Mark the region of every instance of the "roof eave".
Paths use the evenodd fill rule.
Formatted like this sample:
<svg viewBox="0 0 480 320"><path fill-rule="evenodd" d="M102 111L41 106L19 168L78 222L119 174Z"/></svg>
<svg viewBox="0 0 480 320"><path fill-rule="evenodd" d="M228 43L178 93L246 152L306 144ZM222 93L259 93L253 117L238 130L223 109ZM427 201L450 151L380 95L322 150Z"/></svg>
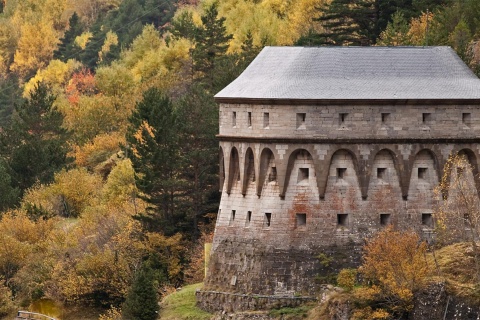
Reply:
<svg viewBox="0 0 480 320"><path fill-rule="evenodd" d="M439 98L431 99L300 99L266 98L242 98L220 97L215 97L215 101L218 103L235 104L248 104L271 105L480 105L480 98L466 98L462 99L458 98L438 99Z"/></svg>

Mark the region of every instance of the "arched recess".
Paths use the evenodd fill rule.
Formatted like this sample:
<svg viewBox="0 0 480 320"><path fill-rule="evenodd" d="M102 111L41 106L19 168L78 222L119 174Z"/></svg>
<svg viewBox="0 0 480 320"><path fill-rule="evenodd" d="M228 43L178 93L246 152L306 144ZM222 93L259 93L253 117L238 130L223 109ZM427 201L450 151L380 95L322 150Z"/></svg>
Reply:
<svg viewBox="0 0 480 320"><path fill-rule="evenodd" d="M255 182L256 179L255 174L255 162L253 150L249 147L246 151L244 163L244 174L242 186L242 194L245 195L247 191L248 186L251 182Z"/></svg>
<svg viewBox="0 0 480 320"><path fill-rule="evenodd" d="M474 178L476 190L480 198L480 181L478 164L478 160L476 155L472 150L467 148L462 148L464 149L459 150L457 154L460 156L464 155L467 159L471 166L472 172Z"/></svg>
<svg viewBox="0 0 480 320"><path fill-rule="evenodd" d="M438 159L435 153L431 150L427 148L423 148L417 152L410 166L410 171L408 185L408 196L412 195L411 194L412 188L412 177L415 181L420 180L428 182L432 185L432 190L441 179L441 169L439 168L439 164ZM433 173L429 171L433 169ZM404 200L408 198L404 196Z"/></svg>
<svg viewBox="0 0 480 320"><path fill-rule="evenodd" d="M354 152L346 148L338 148L326 159L328 164L328 170L325 170L321 173L325 176L319 177L322 182L319 189L320 198L324 198L328 183L328 179L330 178L330 169L333 163L334 159L343 153L348 154L351 158L353 166L354 171L357 176L357 181L359 180L358 177L359 167L357 158ZM367 188L363 188L365 189L365 195L362 190L362 198L367 196L366 191ZM361 186L356 186L359 187Z"/></svg>
<svg viewBox="0 0 480 320"><path fill-rule="evenodd" d="M279 196L284 197L286 193L288 187L290 183L290 178L295 162L298 158L306 159L308 162L308 160L312 162L313 168L315 168L315 164L314 163L313 158L308 150L304 149L296 149L290 154L287 165L284 183L283 186L283 190ZM308 175L314 175L314 173L312 173L308 172Z"/></svg>
<svg viewBox="0 0 480 320"><path fill-rule="evenodd" d="M230 159L229 170L227 188L227 193L230 194L232 189L232 188L237 181L240 180L240 172L239 159L239 155L237 150L236 147L232 147L230 154Z"/></svg>
<svg viewBox="0 0 480 320"><path fill-rule="evenodd" d="M223 190L225 179L225 161L224 152L222 147L220 147L219 150L219 191L222 192Z"/></svg>
<svg viewBox="0 0 480 320"><path fill-rule="evenodd" d="M392 177L388 174L388 169L393 169L396 176L395 181L403 192L403 184L401 178L401 172L402 174L401 166L395 153L391 150L387 148L381 148L375 155L372 159L371 167L372 171L370 175L369 184L370 187L371 176L375 176L377 179L382 174L379 170L378 162L383 160L382 158L387 161L391 160L393 164L393 168L389 168L387 162L385 169L386 178Z"/></svg>
<svg viewBox="0 0 480 320"><path fill-rule="evenodd" d="M261 195L264 184L266 179L270 182L277 182L277 172L274 154L269 148L264 148L261 153L260 158L260 165L259 176L256 182L257 194L259 196Z"/></svg>

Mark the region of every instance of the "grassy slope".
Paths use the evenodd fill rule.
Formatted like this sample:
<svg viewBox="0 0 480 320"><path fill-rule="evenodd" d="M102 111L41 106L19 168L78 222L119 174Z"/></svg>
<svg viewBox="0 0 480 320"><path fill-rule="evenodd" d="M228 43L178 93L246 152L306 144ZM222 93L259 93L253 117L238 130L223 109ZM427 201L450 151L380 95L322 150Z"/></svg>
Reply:
<svg viewBox="0 0 480 320"><path fill-rule="evenodd" d="M202 283L189 285L174 293L167 296L162 300L161 305L160 318L163 320L206 320L211 319L213 315L202 310L196 307L195 291L201 287Z"/></svg>

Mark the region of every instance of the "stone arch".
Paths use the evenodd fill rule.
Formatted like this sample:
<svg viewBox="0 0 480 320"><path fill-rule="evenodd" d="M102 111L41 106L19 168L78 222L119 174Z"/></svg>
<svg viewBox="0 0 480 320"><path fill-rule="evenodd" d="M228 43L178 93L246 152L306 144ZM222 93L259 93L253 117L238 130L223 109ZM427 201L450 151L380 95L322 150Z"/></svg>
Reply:
<svg viewBox="0 0 480 320"><path fill-rule="evenodd" d="M317 180L321 181L320 188L319 187L320 198L322 199L324 198L328 182L330 169L335 156L342 152L345 152L350 155L352 160L355 173L357 176L357 182L358 180L358 174L359 170L357 154L348 148L343 147L339 147L330 154L326 160L327 170L322 171L322 176ZM364 197L363 191L361 196ZM366 198L366 193L365 196Z"/></svg>
<svg viewBox="0 0 480 320"><path fill-rule="evenodd" d="M401 177L402 171L401 164L398 159L397 154L389 148L384 147L379 149L371 159L371 163L370 167L374 170L370 173L368 181L369 185L371 180L370 177L373 175L378 175L378 172L374 172L375 165L378 160L378 157L383 155L381 154L387 154L390 159L392 160L393 164L393 169L395 172L398 182L398 184L401 190L403 190L403 185Z"/></svg>
<svg viewBox="0 0 480 320"><path fill-rule="evenodd" d="M260 168L258 177L257 181L257 195L260 196L266 179L270 181L277 181L277 172L275 158L274 154L271 149L266 147L262 151L260 157Z"/></svg>
<svg viewBox="0 0 480 320"><path fill-rule="evenodd" d="M284 182L281 195L279 196L283 197L285 196L288 186L290 182L290 177L296 160L299 155L305 157L307 157L307 159L311 160L314 165L313 158L311 152L303 148L299 148L301 149L296 149L291 152L289 156L286 170L285 175Z"/></svg>
<svg viewBox="0 0 480 320"><path fill-rule="evenodd" d="M236 181L240 180L240 172L239 155L238 151L236 147L232 147L230 154L229 171L228 177L227 192L229 195L231 192L232 188Z"/></svg>
<svg viewBox="0 0 480 320"><path fill-rule="evenodd" d="M224 187L225 177L225 161L224 152L222 147L220 147L219 150L219 191L222 192Z"/></svg>
<svg viewBox="0 0 480 320"><path fill-rule="evenodd" d="M250 182L254 182L256 181L255 170L255 159L253 151L251 147L248 147L245 154L244 163L244 173L242 187L242 195L246 195L247 190L250 183Z"/></svg>
<svg viewBox="0 0 480 320"><path fill-rule="evenodd" d="M378 200L378 195L381 194L383 199L387 193L389 197L396 196L401 197L402 189L401 190L400 168L394 152L387 148L380 148L371 159L371 172L368 187L369 196L374 195L374 200Z"/></svg>
<svg viewBox="0 0 480 320"><path fill-rule="evenodd" d="M438 158L435 153L431 149L427 148L421 148L415 155L411 163L410 169L411 168L410 172L408 194L409 198L412 193L412 181L424 181L431 184L431 188L433 193L433 189L441 178L441 174L439 171L439 165ZM428 168L429 169L433 169L435 172L429 172ZM432 163L431 168L429 168L430 160Z"/></svg>
<svg viewBox="0 0 480 320"><path fill-rule="evenodd" d="M474 151L473 151L469 148L462 148L456 153L460 155L464 154L467 158L467 159L471 166L474 179L475 185L477 192L480 197L480 180L477 156Z"/></svg>

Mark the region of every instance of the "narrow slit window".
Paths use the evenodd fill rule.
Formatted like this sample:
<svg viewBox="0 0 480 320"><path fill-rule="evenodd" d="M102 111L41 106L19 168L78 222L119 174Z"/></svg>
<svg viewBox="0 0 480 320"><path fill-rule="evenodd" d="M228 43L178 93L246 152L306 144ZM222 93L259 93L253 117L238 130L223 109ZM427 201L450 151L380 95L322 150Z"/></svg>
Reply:
<svg viewBox="0 0 480 320"><path fill-rule="evenodd" d="M462 113L462 123L467 126L470 126L471 124L471 113Z"/></svg>
<svg viewBox="0 0 480 320"><path fill-rule="evenodd" d="M348 169L345 168L337 168L337 179L344 179L346 174L346 170Z"/></svg>
<svg viewBox="0 0 480 320"><path fill-rule="evenodd" d="M434 224L433 218L431 213L423 213L422 216L422 225L425 227L429 228L433 228Z"/></svg>
<svg viewBox="0 0 480 320"><path fill-rule="evenodd" d="M348 227L348 214L337 214L337 226L340 227Z"/></svg>
<svg viewBox="0 0 480 320"><path fill-rule="evenodd" d="M236 112L233 112L232 115L232 126L235 127L236 127L236 124L237 116Z"/></svg>
<svg viewBox="0 0 480 320"><path fill-rule="evenodd" d="M426 125L430 124L432 119L432 114L430 113L422 113L422 123Z"/></svg>
<svg viewBox="0 0 480 320"><path fill-rule="evenodd" d="M248 211L247 213L246 226L249 226L251 221L252 215L252 211Z"/></svg>
<svg viewBox="0 0 480 320"><path fill-rule="evenodd" d="M300 182L308 180L309 176L309 168L299 168L298 177L298 178L297 182Z"/></svg>
<svg viewBox="0 0 480 320"><path fill-rule="evenodd" d="M264 113L263 120L263 122L264 128L268 128L269 126L269 113Z"/></svg>
<svg viewBox="0 0 480 320"><path fill-rule="evenodd" d="M470 228L471 224L470 223L470 214L468 213L464 213L464 224L466 228Z"/></svg>
<svg viewBox="0 0 480 320"><path fill-rule="evenodd" d="M388 124L390 119L390 113L381 113L381 122L384 124Z"/></svg>
<svg viewBox="0 0 480 320"><path fill-rule="evenodd" d="M391 215L389 214L380 214L380 224L381 226L385 226L390 224Z"/></svg>
<svg viewBox="0 0 480 320"><path fill-rule="evenodd" d="M378 179L382 179L382 180L386 178L386 176L387 168L377 168L377 177Z"/></svg>
<svg viewBox="0 0 480 320"><path fill-rule="evenodd" d="M252 125L252 114L253 113L249 112L247 114L247 123L248 127L251 127Z"/></svg>
<svg viewBox="0 0 480 320"><path fill-rule="evenodd" d="M271 215L273 214L269 213L265 213L264 226L266 227L270 227L271 223Z"/></svg>
<svg viewBox="0 0 480 320"><path fill-rule="evenodd" d="M427 174L428 168L420 167L418 169L418 179L426 180L425 179L427 178Z"/></svg>
<svg viewBox="0 0 480 320"><path fill-rule="evenodd" d="M296 213L296 225L297 229L299 227L306 226L306 213Z"/></svg>
<svg viewBox="0 0 480 320"><path fill-rule="evenodd" d="M297 128L304 127L305 125L306 117L306 113L297 113L296 122Z"/></svg>
<svg viewBox="0 0 480 320"><path fill-rule="evenodd" d="M347 119L348 113L339 113L339 123L340 125L344 125Z"/></svg>
<svg viewBox="0 0 480 320"><path fill-rule="evenodd" d="M229 220L229 225L233 225L235 218L236 210L232 210L231 213L230 222Z"/></svg>

